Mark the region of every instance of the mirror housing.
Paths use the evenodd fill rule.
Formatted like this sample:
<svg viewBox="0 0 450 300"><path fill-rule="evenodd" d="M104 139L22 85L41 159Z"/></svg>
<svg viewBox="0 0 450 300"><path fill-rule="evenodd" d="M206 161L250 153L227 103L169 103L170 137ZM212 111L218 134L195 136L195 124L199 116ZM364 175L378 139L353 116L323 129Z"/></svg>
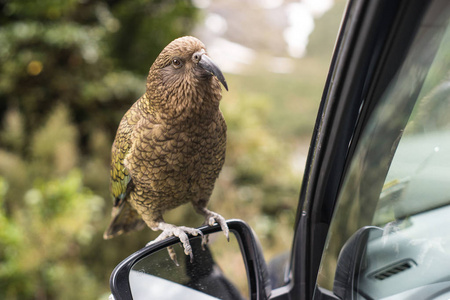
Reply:
<svg viewBox="0 0 450 300"><path fill-rule="evenodd" d="M256 300L269 298L271 291L271 286L267 266L259 242L251 229L244 221L236 219L226 221L230 231L234 233L238 241L247 273L248 284L250 293L250 299ZM136 262L153 254L162 249L179 243L178 237L170 237L168 239L152 244L141 249L134 253L118 264L111 274L110 281L110 289L115 300L129 300L133 299L129 280L130 273ZM218 224L212 226L204 226L199 228L205 235L222 231ZM196 238L189 235L190 239Z"/></svg>
<svg viewBox="0 0 450 300"><path fill-rule="evenodd" d="M333 293L340 299L353 299L354 294L358 289L357 284L357 280L361 267L361 263L364 256L369 239L380 237L384 231L381 228L373 226L365 226L356 231L347 241L342 248L338 258L333 289Z"/></svg>

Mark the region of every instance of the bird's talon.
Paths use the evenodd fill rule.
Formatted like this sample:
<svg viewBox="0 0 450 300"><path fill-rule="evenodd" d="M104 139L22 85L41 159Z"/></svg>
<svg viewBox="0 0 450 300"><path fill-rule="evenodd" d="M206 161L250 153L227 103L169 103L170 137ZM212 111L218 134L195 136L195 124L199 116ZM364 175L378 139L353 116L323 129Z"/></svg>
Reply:
<svg viewBox="0 0 450 300"><path fill-rule="evenodd" d="M192 255L192 250L190 246L191 245L184 245L184 251L185 255Z"/></svg>
<svg viewBox="0 0 450 300"><path fill-rule="evenodd" d="M177 260L177 256L175 251L172 246L168 246L170 247L167 247L168 252L171 259L175 264L178 268L179 264Z"/></svg>
<svg viewBox="0 0 450 300"><path fill-rule="evenodd" d="M225 235L228 242L230 241L229 234L229 229L227 225L226 224L222 224L225 225L221 227L223 232L224 232Z"/></svg>
<svg viewBox="0 0 450 300"><path fill-rule="evenodd" d="M206 248L204 247L208 244L209 240L209 236L207 235L202 237L202 241L201 245L203 252Z"/></svg>
<svg viewBox="0 0 450 300"><path fill-rule="evenodd" d="M200 230L195 230L190 234L193 236L199 236L199 235L203 237L203 232Z"/></svg>
<svg viewBox="0 0 450 300"><path fill-rule="evenodd" d="M176 255L173 259L171 256L172 261L174 262L177 267L179 267L180 266L177 260L177 259Z"/></svg>

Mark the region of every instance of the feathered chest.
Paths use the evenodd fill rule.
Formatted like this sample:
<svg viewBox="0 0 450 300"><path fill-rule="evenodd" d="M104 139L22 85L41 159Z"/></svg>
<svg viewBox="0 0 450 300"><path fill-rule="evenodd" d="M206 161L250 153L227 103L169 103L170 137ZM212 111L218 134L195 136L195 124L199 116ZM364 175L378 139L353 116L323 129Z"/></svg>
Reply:
<svg viewBox="0 0 450 300"><path fill-rule="evenodd" d="M154 122L145 119L137 125L132 135L132 148L127 159L127 166L136 181L141 183L161 181L171 181L184 182L193 178L197 181L206 178L216 178L222 167L225 158L226 138L226 124L220 112L217 117L208 122L188 122L177 124L170 124Z"/></svg>

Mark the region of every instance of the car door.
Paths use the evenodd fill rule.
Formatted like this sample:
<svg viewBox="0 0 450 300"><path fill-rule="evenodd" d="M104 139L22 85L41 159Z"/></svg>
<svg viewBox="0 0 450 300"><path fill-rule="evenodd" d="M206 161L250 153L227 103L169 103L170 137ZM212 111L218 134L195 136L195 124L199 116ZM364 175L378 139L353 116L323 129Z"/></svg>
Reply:
<svg viewBox="0 0 450 300"><path fill-rule="evenodd" d="M424 230L419 239L403 237L391 242L392 253L380 250L391 230L401 232L406 219L428 211L435 207L444 207L449 203L450 193L446 188L449 182L441 178L450 178L450 171L445 163L446 154L434 162L440 175L423 183L413 171L404 169L404 176L395 175L397 162L409 152L411 160L420 162L414 166L417 172L426 167L429 173L439 173L427 163L436 152L444 153L443 148L433 144L431 134L414 139L402 135L415 130L409 128L431 126L417 117L428 113L427 120L450 120L448 105L449 62L448 23L450 7L448 1L350 1L340 31L313 136L299 203L291 266L291 283L283 293L272 294L274 299L374 299L394 297L420 286L447 280L449 272L444 271L435 264L426 270L431 273L434 268L441 274L429 282L412 281L416 284L406 284L411 278L398 282L405 286L403 290L395 290L396 282L387 287L372 279L396 268L415 268L420 255L426 247L430 233L449 223L441 222L443 217ZM411 188L412 183L422 182L422 186L416 190L424 194L420 200L403 200L405 187ZM434 140L450 139L445 128L449 124L445 121L436 122ZM414 258L394 259L403 248L419 243ZM434 237L442 242L433 246L447 253L445 234ZM392 288L392 294L376 294L376 290ZM440 104L428 105L429 112L423 108L425 102L438 102L440 96ZM425 190L441 189L433 195ZM421 145L425 147L424 153L417 152ZM439 258L448 260L448 256L442 254ZM378 256L372 262L367 256ZM445 282L440 289L449 289ZM418 235L420 230L408 234ZM378 268L366 266L379 264Z"/></svg>

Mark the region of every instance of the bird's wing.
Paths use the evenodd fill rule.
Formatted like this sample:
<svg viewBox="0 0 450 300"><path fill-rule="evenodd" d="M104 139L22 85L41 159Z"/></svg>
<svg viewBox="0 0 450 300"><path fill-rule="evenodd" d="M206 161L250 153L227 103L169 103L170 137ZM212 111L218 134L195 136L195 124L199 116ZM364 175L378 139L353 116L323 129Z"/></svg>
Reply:
<svg viewBox="0 0 450 300"><path fill-rule="evenodd" d="M126 201L128 195L133 185L132 178L129 171L126 167L124 162L131 149L131 137L133 130L139 119L139 112L135 104L130 109L124 116L120 124L112 147L111 170L110 174L111 178L110 184L111 192L114 201L112 213L112 219L110 224L104 234L105 239L111 238L122 233L136 229L140 229L144 227L144 223L137 211Z"/></svg>
<svg viewBox="0 0 450 300"><path fill-rule="evenodd" d="M119 206L120 203L124 201L127 195L128 186L131 181L131 177L129 171L125 166L125 159L128 154L131 147L131 134L134 126L129 124L127 119L127 115L125 115L121 122L114 142L112 148L111 167L110 171L111 181L111 191L114 201L114 207Z"/></svg>

